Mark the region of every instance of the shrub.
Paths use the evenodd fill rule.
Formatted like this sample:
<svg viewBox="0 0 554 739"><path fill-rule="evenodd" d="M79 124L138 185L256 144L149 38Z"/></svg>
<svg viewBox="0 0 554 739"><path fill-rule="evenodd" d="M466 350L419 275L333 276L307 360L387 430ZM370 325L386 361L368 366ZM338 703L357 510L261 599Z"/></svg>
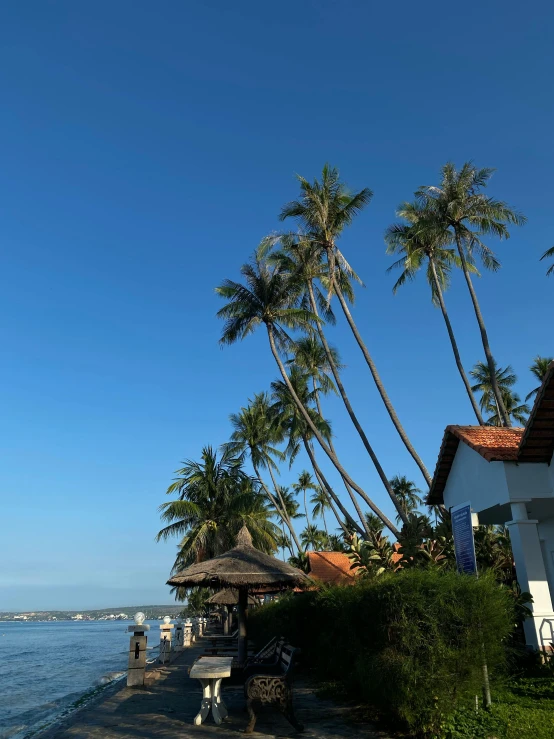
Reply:
<svg viewBox="0 0 554 739"><path fill-rule="evenodd" d="M282 635L302 650L302 662L315 668L322 680L339 680L353 694L399 720L412 731L424 735L439 735L441 725L464 700L481 692L483 658L485 654L490 672L501 670L505 659L504 642L513 627L513 607L507 594L488 577L478 579L449 572L415 569L385 576L373 581L363 581L351 587L328 587L298 595L290 595L251 614L250 632L256 641L263 642L275 635Z"/></svg>

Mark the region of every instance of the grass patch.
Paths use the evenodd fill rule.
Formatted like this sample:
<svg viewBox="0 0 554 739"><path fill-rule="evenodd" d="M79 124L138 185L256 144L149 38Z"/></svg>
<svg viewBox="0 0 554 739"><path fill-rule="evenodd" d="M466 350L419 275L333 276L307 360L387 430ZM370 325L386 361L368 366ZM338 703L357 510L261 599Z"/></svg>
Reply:
<svg viewBox="0 0 554 739"><path fill-rule="evenodd" d="M444 737L448 739L552 739L554 735L554 679L549 677L542 678L520 678L512 680L500 687L495 688L493 695L493 705L490 712L481 710L463 709L457 711L450 720L443 725Z"/></svg>

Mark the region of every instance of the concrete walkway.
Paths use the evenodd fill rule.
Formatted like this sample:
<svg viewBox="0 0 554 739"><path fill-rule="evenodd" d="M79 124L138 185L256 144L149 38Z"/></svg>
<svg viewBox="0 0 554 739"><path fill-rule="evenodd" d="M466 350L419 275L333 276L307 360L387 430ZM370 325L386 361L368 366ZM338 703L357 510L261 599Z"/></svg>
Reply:
<svg viewBox="0 0 554 739"><path fill-rule="evenodd" d="M239 739L247 723L242 686L223 683L223 697L229 709L229 717L218 727L210 716L206 723L198 727L193 725L193 720L199 709L201 698L200 683L188 676L188 670L204 647L195 647L185 651L169 666L160 666L148 673L147 685L143 688L127 688L124 684L107 690L98 700L73 714L60 724L40 734L40 739L190 739ZM367 739L388 739L369 725L351 721L352 712L350 708L333 704L316 696L312 686L302 679L297 679L294 690L295 708L298 719L306 726L303 735L297 734L278 711L268 708L260 708L256 730L251 737L301 737L323 739L341 739L354 736Z"/></svg>

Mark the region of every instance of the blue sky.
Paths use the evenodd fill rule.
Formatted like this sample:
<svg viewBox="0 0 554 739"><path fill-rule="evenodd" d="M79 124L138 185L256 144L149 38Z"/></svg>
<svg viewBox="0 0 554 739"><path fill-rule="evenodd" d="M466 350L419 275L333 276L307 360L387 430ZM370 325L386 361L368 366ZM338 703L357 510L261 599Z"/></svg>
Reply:
<svg viewBox="0 0 554 739"><path fill-rule="evenodd" d="M0 445L0 609L93 607L171 601L165 583L177 543L156 544L157 508L180 461L229 438L228 417L277 374L262 335L221 351L214 288L223 277L233 277L263 235L280 227L276 217L282 204L296 195L295 172L314 178L326 160L339 167L349 185L374 189L374 201L342 239L342 247L367 285L359 293L354 313L404 425L429 468L433 470L445 424L472 422L471 410L456 372L439 312L431 306L426 285L420 279L393 297L382 236L398 204L422 184L435 183L440 166L448 160L498 168L489 191L524 211L530 222L505 243L493 244L504 266L498 275L484 275L477 285L495 356L518 372L522 396L533 386L527 368L535 354L552 354L553 280L538 257L554 243L552 222L554 13L549 3L488 2L462 5L312 1L269 3L99 1L92 4L35 1L4 6L0 28L0 68L2 164L0 168L0 322L2 333ZM421 479L394 432L352 338L341 323L330 334L345 362L344 381L387 473ZM377 502L391 513L380 484L338 401L326 403L342 462ZM446 297L467 368L482 357L479 336L460 274Z"/></svg>

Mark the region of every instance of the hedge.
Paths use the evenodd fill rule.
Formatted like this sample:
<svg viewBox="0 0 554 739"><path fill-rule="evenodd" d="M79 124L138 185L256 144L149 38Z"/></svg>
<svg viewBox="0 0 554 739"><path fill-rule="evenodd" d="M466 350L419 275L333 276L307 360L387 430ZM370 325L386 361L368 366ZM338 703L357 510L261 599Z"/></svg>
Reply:
<svg viewBox="0 0 554 739"><path fill-rule="evenodd" d="M507 593L489 577L476 578L449 572L415 569L383 576L373 581L362 581L351 587L328 587L300 594L290 594L251 613L248 633L260 645L275 635L283 636L302 651L302 663L315 669L321 680L342 683L349 692L400 722L411 731L423 736L440 736L442 725L455 710L481 692L483 656L492 675L504 667L506 657L505 642L513 629L514 619L513 606Z"/></svg>

